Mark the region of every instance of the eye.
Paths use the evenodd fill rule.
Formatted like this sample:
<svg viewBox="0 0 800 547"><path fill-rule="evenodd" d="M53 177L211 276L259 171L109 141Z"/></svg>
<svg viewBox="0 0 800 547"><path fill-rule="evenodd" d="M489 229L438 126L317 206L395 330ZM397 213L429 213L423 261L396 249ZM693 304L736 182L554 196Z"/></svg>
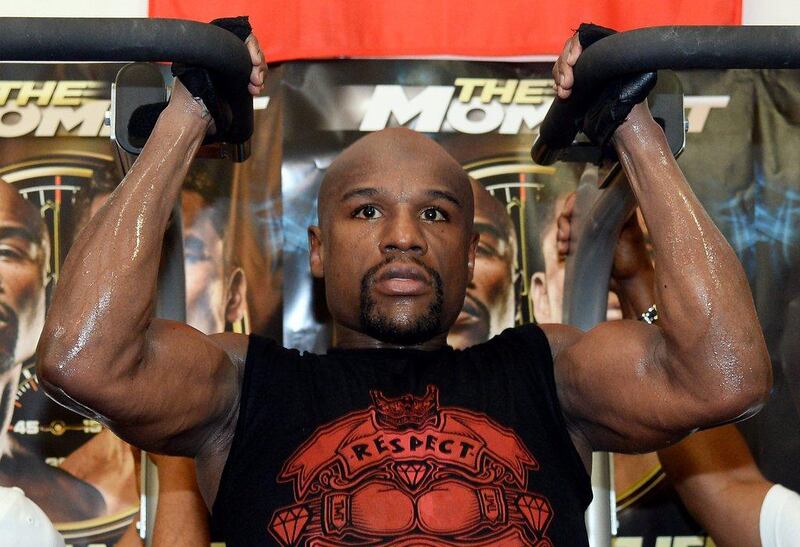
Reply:
<svg viewBox="0 0 800 547"><path fill-rule="evenodd" d="M447 214L443 211L434 207L424 209L421 214L423 220L434 222L444 221L448 220Z"/></svg>
<svg viewBox="0 0 800 547"><path fill-rule="evenodd" d="M209 261L211 258L210 256L204 253L200 252L186 252L184 256L184 260L188 263L194 264L205 261Z"/></svg>
<svg viewBox="0 0 800 547"><path fill-rule="evenodd" d="M365 205L355 210L352 216L353 218L368 219L372 219L379 218L384 215L375 207L371 205Z"/></svg>
<svg viewBox="0 0 800 547"><path fill-rule="evenodd" d="M499 254L497 250L493 247L487 244L483 243L479 243L476 251L478 255L483 256L498 256Z"/></svg>
<svg viewBox="0 0 800 547"><path fill-rule="evenodd" d="M14 247L4 244L0 246L0 259L21 260L24 256L24 254Z"/></svg>

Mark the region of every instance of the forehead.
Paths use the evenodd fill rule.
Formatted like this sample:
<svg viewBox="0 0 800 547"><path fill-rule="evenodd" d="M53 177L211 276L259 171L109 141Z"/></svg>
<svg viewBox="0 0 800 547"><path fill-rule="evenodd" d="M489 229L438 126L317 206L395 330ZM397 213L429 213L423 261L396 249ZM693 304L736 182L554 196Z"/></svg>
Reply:
<svg viewBox="0 0 800 547"><path fill-rule="evenodd" d="M480 182L473 180L471 182L472 186L474 203L474 215L476 226L480 231L480 225L487 225L495 228L497 236L503 239L510 239L512 236L512 229L511 222L505 207L499 200L494 197L484 188Z"/></svg>
<svg viewBox="0 0 800 547"><path fill-rule="evenodd" d="M354 189L363 187L378 189L383 195L408 198L432 190L446 191L458 197L462 203L469 192L466 175L458 166L453 167L442 162L419 160L412 158L396 158L392 161L381 162L379 158L372 157L362 162L353 163L347 173L335 180L331 188L332 197L343 197Z"/></svg>
<svg viewBox="0 0 800 547"><path fill-rule="evenodd" d="M41 222L38 212L32 204L19 195L17 191L5 183L0 183L0 225L7 226L17 226L27 228L32 234L38 231L38 228Z"/></svg>
<svg viewBox="0 0 800 547"><path fill-rule="evenodd" d="M382 190L386 194L399 195L434 189L446 191L458 197L466 204L472 201L468 178L462 167L437 143L422 135L404 128L393 128L370 134L358 140L340 154L329 167L320 190L320 204L333 201L357 187L370 187Z"/></svg>

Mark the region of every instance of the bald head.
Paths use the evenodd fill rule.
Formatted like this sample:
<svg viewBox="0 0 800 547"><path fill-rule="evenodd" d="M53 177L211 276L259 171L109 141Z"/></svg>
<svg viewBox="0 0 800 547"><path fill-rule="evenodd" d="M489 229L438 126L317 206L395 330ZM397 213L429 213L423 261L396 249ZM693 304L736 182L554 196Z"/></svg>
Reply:
<svg viewBox="0 0 800 547"><path fill-rule="evenodd" d="M318 203L319 226L309 227L310 266L313 276L325 279L326 300L334 322L334 338L337 345L356 347L368 343L410 346L444 343L446 332L459 313L473 268L477 237L473 230L474 212L473 195L468 176L458 163L437 143L409 129L387 129L364 137L349 147L331 164L321 185Z"/></svg>
<svg viewBox="0 0 800 547"><path fill-rule="evenodd" d="M428 178L444 183L460 199L464 206L472 207L472 193L470 189L468 176L459 163L436 142L420 133L404 128L390 128L370 133L356 141L339 154L327 170L320 187L318 202L318 215L320 224L324 229L329 207L343 194L345 186L351 187L370 180L383 179L401 185L406 181Z"/></svg>

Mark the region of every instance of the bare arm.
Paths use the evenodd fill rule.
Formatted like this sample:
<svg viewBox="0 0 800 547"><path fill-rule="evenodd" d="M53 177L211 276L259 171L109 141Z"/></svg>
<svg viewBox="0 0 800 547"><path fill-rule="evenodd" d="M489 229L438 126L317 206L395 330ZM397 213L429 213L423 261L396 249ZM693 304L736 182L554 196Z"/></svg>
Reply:
<svg viewBox="0 0 800 547"><path fill-rule="evenodd" d="M731 547L741 545L760 545L759 518L763 501L772 484L766 480L756 466L744 441L735 426L730 425L693 434L675 446L659 451L659 459L685 505L695 519L702 524L720 547Z"/></svg>
<svg viewBox="0 0 800 547"><path fill-rule="evenodd" d="M240 383L241 361L246 341L224 337L209 337L181 323L153 319L153 306L163 235L190 163L211 122L205 109L177 81L170 101L139 158L118 188L78 238L66 259L40 341L38 371L48 393L61 403L88 416L96 417L126 441L150 451L193 456L216 452L225 447L231 433L229 425L235 419ZM262 57L255 41L248 41L253 61L252 86L258 90L263 82Z"/></svg>
<svg viewBox="0 0 800 547"><path fill-rule="evenodd" d="M192 459L150 455L158 469L159 494L153 533L153 547L181 546L192 547L210 544L209 515L203 500L198 490L194 463Z"/></svg>
<svg viewBox="0 0 800 547"><path fill-rule="evenodd" d="M205 110L178 84L143 152L112 196L81 234L70 251L46 321L39 348L39 373L49 394L63 404L87 415L95 416L124 439L148 450L195 453L210 432L233 409L238 383L236 371L224 351L209 338L182 324L152 319L163 234L190 163L205 134L209 121Z"/></svg>
<svg viewBox="0 0 800 547"><path fill-rule="evenodd" d="M658 457L670 480L690 513L709 533L719 547L732 547L740 545L761 545L761 539L759 518L766 493L773 486L759 471L742 436L733 424L694 433L674 446L658 451ZM649 259L637 218L634 214L623 229L615 253L612 275L612 286L617 293L626 318L636 318L641 310L647 309L654 300L653 267ZM571 211L565 206L564 220L568 224Z"/></svg>
<svg viewBox="0 0 800 547"><path fill-rule="evenodd" d="M570 426L594 448L617 451L645 451L659 448L699 428L710 427L745 416L760 407L771 385L771 368L745 275L734 253L694 195L673 158L662 131L643 104L636 107L612 139L648 227L653 244L656 265L654 298L661 318L656 326L625 320L602 324L584 334L565 327L547 327L548 337L552 339L559 396ZM562 57L558 71L563 74L572 67Z"/></svg>

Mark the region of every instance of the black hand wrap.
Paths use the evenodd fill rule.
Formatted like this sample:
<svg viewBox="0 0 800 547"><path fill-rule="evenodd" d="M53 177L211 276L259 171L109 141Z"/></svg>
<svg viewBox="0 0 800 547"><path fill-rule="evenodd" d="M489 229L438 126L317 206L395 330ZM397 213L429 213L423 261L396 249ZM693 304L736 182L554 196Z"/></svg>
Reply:
<svg viewBox="0 0 800 547"><path fill-rule="evenodd" d="M213 119L215 126L214 134L206 137L204 144L215 142L241 143L249 138L249 130L245 136L234 122L232 110L229 103L226 99L226 91L229 84L207 70L203 68L181 63L173 63L171 69L173 76L178 78L193 97L201 99ZM244 42L248 36L253 32L247 16L216 19L210 23L218 26L232 33Z"/></svg>
<svg viewBox="0 0 800 547"><path fill-rule="evenodd" d="M583 131L593 143L602 146L606 145L617 128L623 123L634 106L644 100L655 85L657 77L655 72L649 72L637 75L623 77L608 83L595 101L586 113L583 124ZM579 41L584 49L601 39L617 32L613 30L592 24L585 23L580 25L578 32Z"/></svg>

